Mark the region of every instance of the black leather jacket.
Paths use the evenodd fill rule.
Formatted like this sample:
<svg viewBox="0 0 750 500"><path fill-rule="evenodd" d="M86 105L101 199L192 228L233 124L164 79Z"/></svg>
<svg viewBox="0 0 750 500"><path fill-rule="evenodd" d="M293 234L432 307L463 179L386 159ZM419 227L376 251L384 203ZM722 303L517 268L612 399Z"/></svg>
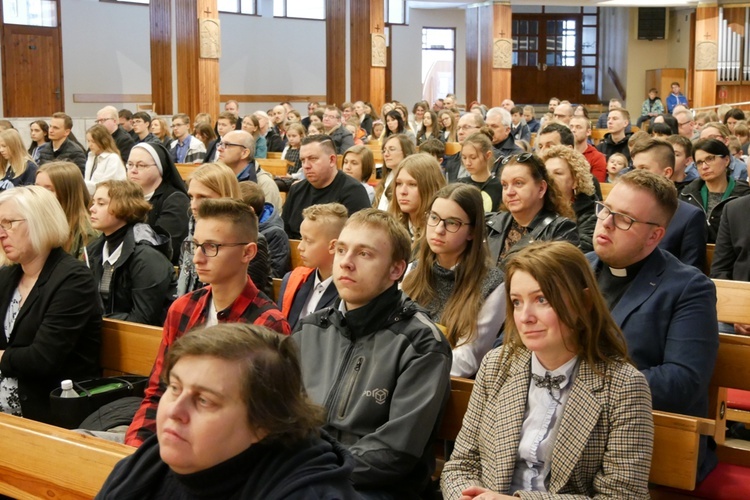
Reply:
<svg viewBox="0 0 750 500"><path fill-rule="evenodd" d="M708 228L708 243L715 243L719 229L722 212L725 205L730 201L746 195L750 194L750 186L746 181L736 180L734 188L728 197L716 205L711 212L706 214L706 221ZM702 203L701 190L705 182L701 179L697 179L685 186L679 196L680 199L697 207L706 212L706 210Z"/></svg>

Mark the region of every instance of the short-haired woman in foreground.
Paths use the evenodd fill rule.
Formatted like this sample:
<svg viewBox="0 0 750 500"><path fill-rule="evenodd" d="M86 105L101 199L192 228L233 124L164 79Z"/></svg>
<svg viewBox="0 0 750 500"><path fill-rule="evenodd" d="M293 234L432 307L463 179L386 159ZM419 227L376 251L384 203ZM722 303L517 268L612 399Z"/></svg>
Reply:
<svg viewBox="0 0 750 500"><path fill-rule="evenodd" d="M649 498L648 480L653 442L653 422L650 391L645 377L629 363L624 339L599 291L593 272L581 251L566 242L542 242L531 245L509 258L506 268L507 320L504 346L490 352L482 362L454 451L442 474L442 488L445 499L500 499L515 495L524 498L557 498L566 495L617 498Z"/></svg>

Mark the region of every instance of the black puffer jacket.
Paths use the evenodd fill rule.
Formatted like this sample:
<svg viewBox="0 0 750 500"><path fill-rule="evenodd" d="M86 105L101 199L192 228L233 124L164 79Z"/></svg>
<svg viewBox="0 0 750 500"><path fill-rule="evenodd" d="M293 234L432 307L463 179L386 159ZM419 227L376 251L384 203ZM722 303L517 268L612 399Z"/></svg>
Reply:
<svg viewBox="0 0 750 500"><path fill-rule="evenodd" d="M504 260L509 256L527 246L531 243L538 240L546 241L555 240L563 240L579 246L579 238L576 223L567 218L542 209L534 218L529 226L530 231L515 244ZM490 251L492 262L497 263L505 244L505 240L513 220L512 213L504 211L487 215L486 223L488 232L487 239Z"/></svg>
<svg viewBox="0 0 750 500"><path fill-rule="evenodd" d="M174 294L174 269L170 261L171 251L169 235L159 229L155 229L145 224L136 224L126 234L122 244L122 251L115 265L107 299L103 301L104 316L116 319L159 326L163 324L166 311ZM106 238L102 235L87 246L90 267L93 272L98 287L103 274L103 249Z"/></svg>
<svg viewBox="0 0 750 500"><path fill-rule="evenodd" d="M706 214L706 221L708 229L708 243L712 244L716 242L717 236L719 229L723 208L728 202L743 196L750 194L750 186L747 182L736 180L735 185L728 197L716 205L710 213ZM685 186L679 196L680 199L697 207L706 212L705 208L702 201L701 190L705 183L702 179L697 179Z"/></svg>

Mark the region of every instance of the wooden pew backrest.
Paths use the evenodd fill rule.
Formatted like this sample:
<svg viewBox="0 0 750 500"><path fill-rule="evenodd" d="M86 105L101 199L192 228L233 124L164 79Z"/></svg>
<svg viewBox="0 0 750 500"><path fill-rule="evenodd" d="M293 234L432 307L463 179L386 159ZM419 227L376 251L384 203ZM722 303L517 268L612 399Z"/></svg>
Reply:
<svg viewBox="0 0 750 500"><path fill-rule="evenodd" d="M201 164L195 164L192 163L188 164L176 164L176 167L182 179L186 182L189 177Z"/></svg>
<svg viewBox="0 0 750 500"><path fill-rule="evenodd" d="M715 279L714 284L716 285L717 299L717 313L719 321L730 323L737 323L750 324L750 282L735 281Z"/></svg>
<svg viewBox="0 0 750 500"><path fill-rule="evenodd" d="M714 435L714 420L705 419L662 412L654 411L654 443L649 482L659 485L688 490L693 490L696 485L700 435Z"/></svg>
<svg viewBox="0 0 750 500"><path fill-rule="evenodd" d="M291 263L291 268L293 269L297 267L300 267L304 266L301 258L299 254L299 250L298 248L301 240L291 239L289 241L290 245Z"/></svg>
<svg viewBox="0 0 750 500"><path fill-rule="evenodd" d="M0 413L0 493L15 498L81 499L94 497L99 490L117 462L133 453L135 448L97 438L82 435L76 432L22 418Z"/></svg>
<svg viewBox="0 0 750 500"><path fill-rule="evenodd" d="M289 163L285 160L279 159L257 159L256 161L258 165L262 169L275 176L284 177L282 176L287 176L288 168Z"/></svg>
<svg viewBox="0 0 750 500"><path fill-rule="evenodd" d="M101 364L105 375L129 374L149 376L155 360L162 337L162 329L158 327L105 318L102 325L102 339Z"/></svg>

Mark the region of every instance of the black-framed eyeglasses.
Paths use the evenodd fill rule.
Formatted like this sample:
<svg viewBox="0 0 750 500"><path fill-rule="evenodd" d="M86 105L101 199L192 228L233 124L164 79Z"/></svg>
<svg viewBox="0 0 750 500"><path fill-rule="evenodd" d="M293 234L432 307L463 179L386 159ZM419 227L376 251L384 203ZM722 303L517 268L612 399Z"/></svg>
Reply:
<svg viewBox="0 0 750 500"><path fill-rule="evenodd" d="M470 222L465 222L455 218L442 218L434 212L431 211L426 214L426 224L432 227L436 227L442 222L446 231L452 233L458 232L463 225L474 225Z"/></svg>
<svg viewBox="0 0 750 500"><path fill-rule="evenodd" d="M700 168L701 167L705 164L710 164L714 162L716 158L722 158L725 156L723 155L708 155L702 160L696 160L695 163L696 167Z"/></svg>
<svg viewBox="0 0 750 500"><path fill-rule="evenodd" d="M242 144L226 142L227 141L222 141L217 144L217 148L225 149L225 148L233 146L238 147L240 147L246 149L246 146L242 145Z"/></svg>
<svg viewBox="0 0 750 500"><path fill-rule="evenodd" d="M196 251L199 248L206 257L217 257L220 247L230 247L243 246L249 244L246 242L224 244L218 243L207 243L198 244L194 241L183 241L182 248L183 252L187 252L193 255Z"/></svg>
<svg viewBox="0 0 750 500"><path fill-rule="evenodd" d="M26 219L16 219L14 220L0 220L0 226L3 230L8 231L12 230L13 228L14 223L19 222L26 221Z"/></svg>
<svg viewBox="0 0 750 500"><path fill-rule="evenodd" d="M657 227L662 225L654 222L640 221L628 215L613 211L601 202L595 202L595 211L597 218L603 221L607 219L610 215L613 216L614 225L619 229L625 231L629 230L632 227L633 223L639 223L657 226Z"/></svg>

